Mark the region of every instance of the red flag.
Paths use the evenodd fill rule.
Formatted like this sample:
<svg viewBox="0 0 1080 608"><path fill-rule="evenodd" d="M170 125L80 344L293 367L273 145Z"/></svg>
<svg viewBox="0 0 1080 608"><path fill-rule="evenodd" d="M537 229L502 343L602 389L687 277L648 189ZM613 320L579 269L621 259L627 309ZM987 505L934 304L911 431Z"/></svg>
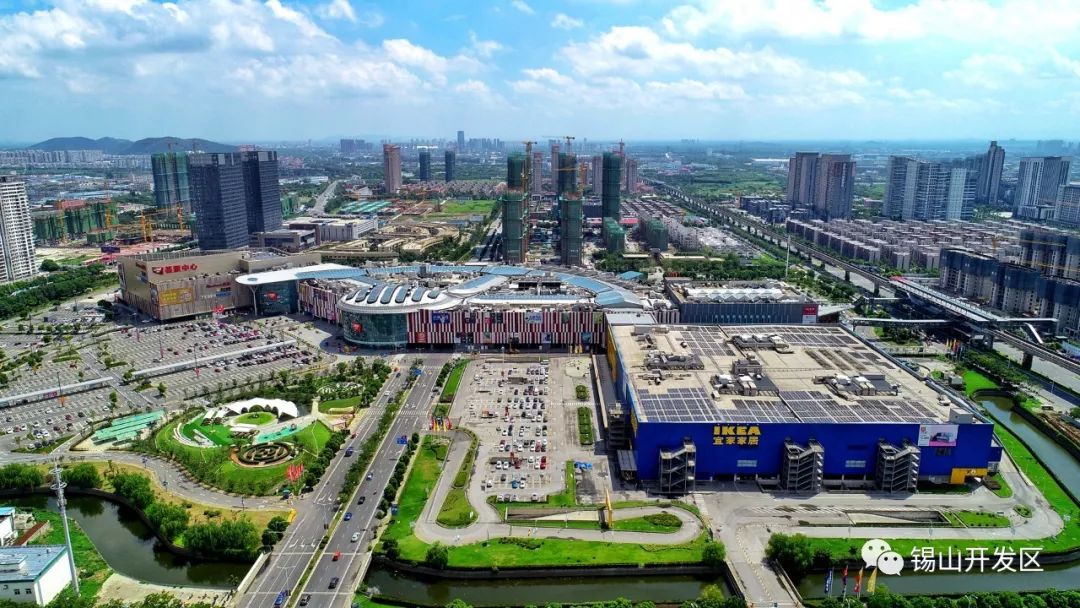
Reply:
<svg viewBox="0 0 1080 608"><path fill-rule="evenodd" d="M863 568L860 568L859 572L857 573L854 591L856 594L860 593L863 574Z"/></svg>

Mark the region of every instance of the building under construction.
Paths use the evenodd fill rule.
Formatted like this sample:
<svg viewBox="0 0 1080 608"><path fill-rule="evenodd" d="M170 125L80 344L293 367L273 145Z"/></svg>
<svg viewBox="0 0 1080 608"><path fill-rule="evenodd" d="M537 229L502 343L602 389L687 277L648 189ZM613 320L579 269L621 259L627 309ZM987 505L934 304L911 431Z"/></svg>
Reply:
<svg viewBox="0 0 1080 608"><path fill-rule="evenodd" d="M525 196L524 188L526 176L525 157L519 154L512 154L507 159L507 172L506 189L500 201L502 212L502 232L503 260L507 263L516 264L525 263L528 247L528 207Z"/></svg>
<svg viewBox="0 0 1080 608"><path fill-rule="evenodd" d="M601 183L602 187L601 197L602 205L602 217L612 219L617 223L620 219L620 191L622 183L622 156L611 152L607 152L603 154Z"/></svg>
<svg viewBox="0 0 1080 608"><path fill-rule="evenodd" d="M89 243L94 244L109 241L115 238L114 228L117 222L118 211L116 203L110 200L64 200L54 203L52 208L38 211L33 214L33 229L35 241L40 244L53 244L85 239Z"/></svg>

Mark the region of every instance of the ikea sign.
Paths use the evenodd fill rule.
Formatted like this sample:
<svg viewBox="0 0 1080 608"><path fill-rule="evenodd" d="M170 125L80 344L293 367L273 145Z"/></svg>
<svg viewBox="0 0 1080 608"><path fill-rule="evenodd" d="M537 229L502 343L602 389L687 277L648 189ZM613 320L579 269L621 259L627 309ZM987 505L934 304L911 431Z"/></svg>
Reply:
<svg viewBox="0 0 1080 608"><path fill-rule="evenodd" d="M759 425L715 425L713 431L714 445L758 446L760 442L761 431Z"/></svg>

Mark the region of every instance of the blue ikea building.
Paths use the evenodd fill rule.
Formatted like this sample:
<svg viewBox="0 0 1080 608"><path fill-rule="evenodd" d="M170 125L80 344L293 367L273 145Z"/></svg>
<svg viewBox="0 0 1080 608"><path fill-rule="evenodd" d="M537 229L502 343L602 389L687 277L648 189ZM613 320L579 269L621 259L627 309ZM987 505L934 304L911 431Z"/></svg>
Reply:
<svg viewBox="0 0 1080 608"><path fill-rule="evenodd" d="M679 326L614 327L609 330L608 358L615 375L616 392L628 421L629 451L619 455L624 477L636 477L665 493L691 492L697 482L751 478L766 486L797 492L813 492L833 488L869 488L891 492L913 491L919 481L954 484L995 471L1002 451L993 438L993 423L924 382L844 329L830 326Z"/></svg>

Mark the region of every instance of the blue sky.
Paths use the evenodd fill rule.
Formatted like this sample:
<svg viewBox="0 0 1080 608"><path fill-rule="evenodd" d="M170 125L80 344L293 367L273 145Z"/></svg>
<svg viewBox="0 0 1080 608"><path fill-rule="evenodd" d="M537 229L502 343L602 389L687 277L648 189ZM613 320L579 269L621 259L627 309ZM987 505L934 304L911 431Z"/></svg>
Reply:
<svg viewBox="0 0 1080 608"><path fill-rule="evenodd" d="M362 135L396 137L451 136L460 127L469 135L516 139L568 134L592 138L667 139L1080 138L1080 0L912 0L908 2L857 0L405 0L374 2L351 0L0 0L0 140L26 141L64 135L139 137L165 134L237 141Z"/></svg>

